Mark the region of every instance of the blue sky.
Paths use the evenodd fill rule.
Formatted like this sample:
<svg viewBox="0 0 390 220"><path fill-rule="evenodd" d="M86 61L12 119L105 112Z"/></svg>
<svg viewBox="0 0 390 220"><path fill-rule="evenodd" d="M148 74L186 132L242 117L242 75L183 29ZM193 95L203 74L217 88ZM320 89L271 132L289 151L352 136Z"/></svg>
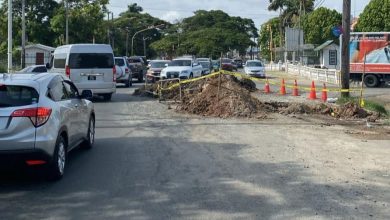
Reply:
<svg viewBox="0 0 390 220"><path fill-rule="evenodd" d="M238 16L253 19L257 27L266 21L270 18L277 16L277 13L268 11L267 8L270 0L191 0L116 0L110 0L109 9L114 12L114 16L118 16L120 12L127 10L127 4L136 3L145 9L144 11L154 16L170 22L193 15L192 12L201 9L207 10L218 9L222 10L233 16ZM316 0L316 4L317 4L342 12L342 0ZM364 7L368 4L369 0L351 0L352 4L352 14L358 16L363 11Z"/></svg>

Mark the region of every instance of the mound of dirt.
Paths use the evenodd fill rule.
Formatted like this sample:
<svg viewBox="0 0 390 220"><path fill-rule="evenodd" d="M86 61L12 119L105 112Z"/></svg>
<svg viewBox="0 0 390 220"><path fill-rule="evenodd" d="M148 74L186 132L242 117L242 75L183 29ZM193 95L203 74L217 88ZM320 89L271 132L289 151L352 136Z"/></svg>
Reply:
<svg viewBox="0 0 390 220"><path fill-rule="evenodd" d="M200 90L195 94L184 93L182 102L177 109L179 111L206 116L223 117L221 118L232 117L249 117L264 118L267 111L270 107L251 96L250 92L254 88L250 86L243 86L242 81L238 81L236 77L223 75L221 77L221 85L218 93L219 77L211 78L198 85L201 86ZM250 85L249 81L245 81L244 85Z"/></svg>

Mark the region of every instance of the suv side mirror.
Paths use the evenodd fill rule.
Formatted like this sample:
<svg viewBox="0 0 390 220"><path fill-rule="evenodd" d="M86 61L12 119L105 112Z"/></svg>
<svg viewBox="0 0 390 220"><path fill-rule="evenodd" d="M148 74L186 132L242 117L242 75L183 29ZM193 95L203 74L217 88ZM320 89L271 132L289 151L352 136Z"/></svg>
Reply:
<svg viewBox="0 0 390 220"><path fill-rule="evenodd" d="M93 94L91 90L83 90L80 96L82 99L91 99L93 98Z"/></svg>

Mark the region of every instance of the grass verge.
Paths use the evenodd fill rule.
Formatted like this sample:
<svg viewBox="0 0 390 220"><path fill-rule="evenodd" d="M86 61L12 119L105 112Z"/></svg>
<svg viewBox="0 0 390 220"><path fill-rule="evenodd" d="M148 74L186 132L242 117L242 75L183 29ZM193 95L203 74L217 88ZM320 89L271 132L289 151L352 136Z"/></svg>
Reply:
<svg viewBox="0 0 390 220"><path fill-rule="evenodd" d="M364 100L365 103L364 108L365 109L370 111L374 111L379 113L385 116L389 117L390 115L390 114L385 108L382 104L368 100ZM359 98L357 97L350 97L346 98L342 97L338 99L337 104L344 104L349 102L353 102L359 104Z"/></svg>

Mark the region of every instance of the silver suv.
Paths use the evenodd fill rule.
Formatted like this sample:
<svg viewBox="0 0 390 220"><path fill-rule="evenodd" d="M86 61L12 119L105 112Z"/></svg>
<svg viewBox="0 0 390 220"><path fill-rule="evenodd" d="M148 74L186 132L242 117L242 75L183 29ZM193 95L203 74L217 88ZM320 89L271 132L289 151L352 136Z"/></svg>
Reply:
<svg viewBox="0 0 390 220"><path fill-rule="evenodd" d="M9 165L19 162L21 162L29 166L46 166L50 178L55 180L61 178L64 174L66 161L68 152L81 144L84 147L89 149L93 146L95 137L95 116L93 103L85 99L93 97L91 90L84 90L80 96L78 90L73 83L66 79L60 74L41 73L39 74L0 74L0 162L4 165Z"/></svg>

